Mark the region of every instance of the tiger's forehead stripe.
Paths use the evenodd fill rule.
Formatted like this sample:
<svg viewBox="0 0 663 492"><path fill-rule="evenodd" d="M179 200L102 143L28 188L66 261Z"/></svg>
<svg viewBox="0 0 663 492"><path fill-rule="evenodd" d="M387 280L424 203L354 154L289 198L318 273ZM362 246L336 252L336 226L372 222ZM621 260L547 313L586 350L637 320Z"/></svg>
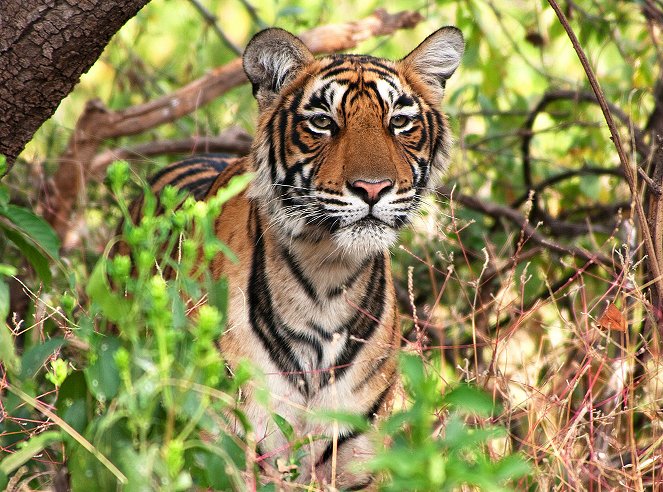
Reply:
<svg viewBox="0 0 663 492"><path fill-rule="evenodd" d="M318 66L317 73L310 74L313 81L305 90L304 103L301 109L309 115L319 111L326 112L338 119L347 108L348 103L352 104L359 96L368 96L372 103L380 107L385 117L397 111L401 114L415 117L421 109L418 99L409 95L403 86L402 80L395 66L389 62L365 56L346 55L334 58L328 61L321 60L322 64Z"/></svg>

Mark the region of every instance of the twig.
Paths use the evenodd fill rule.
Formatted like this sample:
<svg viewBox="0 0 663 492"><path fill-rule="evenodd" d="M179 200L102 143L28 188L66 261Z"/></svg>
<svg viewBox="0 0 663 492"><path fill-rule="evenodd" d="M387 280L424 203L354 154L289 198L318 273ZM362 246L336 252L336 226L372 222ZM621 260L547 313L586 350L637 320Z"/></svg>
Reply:
<svg viewBox="0 0 663 492"><path fill-rule="evenodd" d="M511 206L514 208L518 208L529 199L531 192L539 193L544 189L557 183L573 177L585 175L610 175L623 177L624 174L622 168L606 168L587 166L583 166L583 167L557 174L546 179L533 186L525 193L512 202Z"/></svg>
<svg viewBox="0 0 663 492"><path fill-rule="evenodd" d="M267 25L260 17L257 12L256 8L247 0L240 0L240 2L244 7L254 23L261 29L267 28Z"/></svg>
<svg viewBox="0 0 663 492"><path fill-rule="evenodd" d="M615 124L607 102L591 66L573 30L556 0L548 0L569 38L577 54L600 106L607 124L621 164L624 169L626 180L630 190L635 207L637 220L644 242L646 252L649 257L647 263L650 269L656 290L659 299L663 298L663 278L652 237L649 230L645 213L637 186L635 169L630 163L622 144L618 130Z"/></svg>
<svg viewBox="0 0 663 492"><path fill-rule="evenodd" d="M566 246L558 243L542 235L529 221L526 217L516 210L510 207L480 200L475 197L454 192L454 200L471 209L485 214L495 218L504 218L521 228L524 233L526 240L530 240L549 250L559 254L576 256L589 262L596 263L611 267L611 259L604 255L598 253L594 254L576 246ZM452 190L450 187L438 187L437 192L443 195L450 195Z"/></svg>
<svg viewBox="0 0 663 492"><path fill-rule="evenodd" d="M597 98L593 93L586 91L562 90L554 90L545 93L539 102L532 110L529 114L521 130L522 137L521 150L523 162L523 171L525 184L528 189L533 189L533 182L531 172L531 155L530 150L531 142L535 134L532 130L535 121L538 115L544 111L552 103L562 100L600 104ZM626 126L633 132L634 139L636 150L641 156L646 157L649 152L649 148L644 142L642 130L635 125L626 113L616 106L607 102L609 108L620 120Z"/></svg>
<svg viewBox="0 0 663 492"><path fill-rule="evenodd" d="M200 14L219 37L223 43L237 55L242 55L242 49L235 44L225 33L220 27L217 22L219 19L197 0L188 0Z"/></svg>

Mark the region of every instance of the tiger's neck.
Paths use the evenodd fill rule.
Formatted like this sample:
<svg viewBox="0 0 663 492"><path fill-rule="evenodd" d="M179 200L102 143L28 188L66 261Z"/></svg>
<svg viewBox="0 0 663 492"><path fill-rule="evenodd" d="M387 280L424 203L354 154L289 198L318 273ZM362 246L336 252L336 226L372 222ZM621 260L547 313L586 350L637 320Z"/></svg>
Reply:
<svg viewBox="0 0 663 492"><path fill-rule="evenodd" d="M381 327L391 326L394 309L388 254L384 253L361 259L348 258L338 254L335 248L325 242L312 243L297 239L287 242L280 240L280 235L272 231L266 218L254 202L252 210L254 249L248 281L248 304L250 324L270 351L280 373L287 374L294 387L302 387L305 394L310 397L317 388L324 387L327 381L319 375L331 368L345 368L336 372L342 373L352 358Z"/></svg>

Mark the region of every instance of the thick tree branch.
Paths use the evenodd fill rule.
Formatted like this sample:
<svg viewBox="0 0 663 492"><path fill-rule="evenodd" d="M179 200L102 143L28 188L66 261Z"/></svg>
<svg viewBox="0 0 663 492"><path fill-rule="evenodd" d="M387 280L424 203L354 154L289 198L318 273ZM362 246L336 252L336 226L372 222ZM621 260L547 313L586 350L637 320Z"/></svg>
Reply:
<svg viewBox="0 0 663 492"><path fill-rule="evenodd" d="M0 15L0 152L6 155L10 166L38 128L51 116L61 101L79 81L79 77L88 70L97 59L113 35L146 4L149 0L50 0L39 2L27 2L19 0L3 0Z"/></svg>
<svg viewBox="0 0 663 492"><path fill-rule="evenodd" d="M79 120L65 152L58 161L58 169L41 201L42 213L63 239L69 229L69 218L76 201L84 191L90 165L101 143L106 139L137 134L165 123L171 122L198 109L222 94L246 81L240 58L214 69L199 79L167 95L149 102L117 111L108 110L100 101L89 101ZM390 34L399 29L414 27L423 17L417 12L406 11L390 14L383 10L377 10L371 15L358 21L317 27L299 36L315 54L351 49L360 42L374 36Z"/></svg>

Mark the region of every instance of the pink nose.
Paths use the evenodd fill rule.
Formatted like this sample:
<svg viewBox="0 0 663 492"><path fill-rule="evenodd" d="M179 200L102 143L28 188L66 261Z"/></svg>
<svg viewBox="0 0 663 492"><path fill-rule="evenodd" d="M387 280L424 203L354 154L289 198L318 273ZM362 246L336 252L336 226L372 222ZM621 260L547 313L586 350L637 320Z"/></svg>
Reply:
<svg viewBox="0 0 663 492"><path fill-rule="evenodd" d="M370 182L362 180L357 180L351 183L350 187L352 191L362 197L363 200L370 204L375 204L378 200L381 193L392 186L392 181L387 179L377 182Z"/></svg>

